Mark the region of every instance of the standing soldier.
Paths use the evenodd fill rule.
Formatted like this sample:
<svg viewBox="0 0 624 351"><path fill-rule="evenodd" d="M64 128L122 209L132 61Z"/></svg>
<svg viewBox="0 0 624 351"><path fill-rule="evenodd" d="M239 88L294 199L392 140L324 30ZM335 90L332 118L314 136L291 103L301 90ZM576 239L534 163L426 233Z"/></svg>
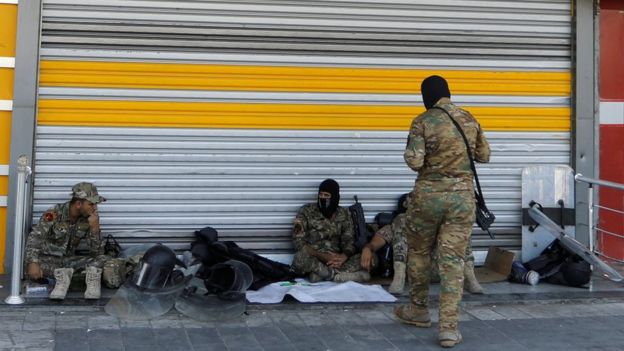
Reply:
<svg viewBox="0 0 624 351"><path fill-rule="evenodd" d="M476 119L468 112L451 103L448 83L440 76L430 76L422 82L421 91L426 111L414 119L412 123L404 156L407 165L418 174L414 190L414 196L409 198L406 222L406 234L408 242L408 272L411 281L410 304L397 307L395 314L400 321L420 327L430 327L431 323L428 312L428 295L431 272L432 249L437 246L439 258L438 264L441 283L438 341L442 347L452 347L461 342L462 338L458 329L459 305L462 296L464 259L475 218L475 203L473 177L467 152L471 153L477 162L488 162L490 154L489 145ZM459 124L471 145L468 151L461 135L451 120L450 115Z"/></svg>
<svg viewBox="0 0 624 351"><path fill-rule="evenodd" d="M356 253L353 228L349 211L339 206L340 195L338 183L332 179L327 179L320 184L317 202L305 205L300 208L294 221L293 236L293 241L296 252L293 259L292 268L297 274L308 275L310 282L317 282L323 280L331 280L340 282L349 281L368 281L371 275L360 267L360 255Z"/></svg>
<svg viewBox="0 0 624 351"><path fill-rule="evenodd" d="M97 210L97 204L105 200L97 191L94 184L83 182L73 186L71 200L65 203L56 205L44 213L39 222L32 230L28 236L26 244L25 260L28 275L31 280L38 280L44 277L54 277L56 281L55 289L50 293L50 299L64 299L70 284L73 274L84 270L86 274L86 290L83 296L87 299L99 299L101 293L100 289L101 285L102 267L111 257L104 255L100 232L99 216ZM78 247L84 238L90 253L87 257L75 254Z"/></svg>

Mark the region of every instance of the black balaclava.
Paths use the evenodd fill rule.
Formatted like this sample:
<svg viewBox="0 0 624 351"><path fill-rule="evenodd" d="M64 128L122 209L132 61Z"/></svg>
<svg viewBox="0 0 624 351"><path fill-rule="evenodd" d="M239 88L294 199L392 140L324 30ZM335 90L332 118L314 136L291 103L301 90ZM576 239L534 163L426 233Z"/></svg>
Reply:
<svg viewBox="0 0 624 351"><path fill-rule="evenodd" d="M445 97L450 98L451 94L449 89L448 84L445 79L439 76L435 75L427 78L422 82L421 87L421 91L423 102L427 110L432 108L441 98Z"/></svg>
<svg viewBox="0 0 624 351"><path fill-rule="evenodd" d="M405 193L398 199L397 208L393 213L393 217L395 217L400 214L405 213L406 213L407 208L405 205L406 199L408 198L409 194L410 193Z"/></svg>
<svg viewBox="0 0 624 351"><path fill-rule="evenodd" d="M339 204L340 199L339 188L339 184L335 180L331 179L326 179L320 184L319 189L319 194L322 192L327 192L331 194L331 199L325 199L317 198L317 205L320 211L325 218L331 218L335 212Z"/></svg>

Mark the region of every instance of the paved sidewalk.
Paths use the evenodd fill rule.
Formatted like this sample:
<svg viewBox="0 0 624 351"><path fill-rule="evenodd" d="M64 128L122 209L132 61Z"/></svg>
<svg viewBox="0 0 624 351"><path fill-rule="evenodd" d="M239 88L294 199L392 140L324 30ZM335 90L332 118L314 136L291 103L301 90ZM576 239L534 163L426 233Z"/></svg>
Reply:
<svg viewBox="0 0 624 351"><path fill-rule="evenodd" d="M347 350L351 351L384 350L441 350L436 341L436 325L428 329L421 329L401 324L395 321L392 315L393 304L331 305L310 305L294 304L289 308L274 309L270 306L250 306L248 314L239 319L223 323L200 323L173 312L155 320L138 322L123 322L105 314L100 307L40 306L20 307L0 306L0 350L89 350L93 351L114 350L242 350ZM500 305L465 304L463 308L461 328L465 341L453 350L622 350L624 343L624 302L586 301L582 303L531 303Z"/></svg>

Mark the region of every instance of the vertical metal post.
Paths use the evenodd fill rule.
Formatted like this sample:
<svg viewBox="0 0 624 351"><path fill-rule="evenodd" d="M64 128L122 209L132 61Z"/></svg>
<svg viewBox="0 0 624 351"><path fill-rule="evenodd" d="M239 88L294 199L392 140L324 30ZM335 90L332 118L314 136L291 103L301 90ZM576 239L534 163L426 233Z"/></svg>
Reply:
<svg viewBox="0 0 624 351"><path fill-rule="evenodd" d="M14 80L13 108L11 120L11 136L8 197L7 206L7 218L6 233L13 233L18 225L15 221L17 212L15 202L18 198L16 195L18 186L17 173L18 166L16 162L21 155L26 155L30 161L34 160L34 147L37 104L37 93L39 70L39 55L42 0L24 0L18 2L18 15ZM11 256L14 251L12 241L6 240L5 268L10 271L13 260ZM31 212L31 202L25 205L27 213Z"/></svg>
<svg viewBox="0 0 624 351"><path fill-rule="evenodd" d="M596 64L596 52L597 46L595 28L596 23L595 0L575 0L575 24L573 42L574 83L573 90L573 106L574 111L573 126L573 162L572 167L579 173L591 178L598 178L598 159L599 139L596 100L597 73ZM588 210L586 201L587 195L587 189L584 185L576 183L576 239L582 243L588 246L590 229L586 227Z"/></svg>
<svg viewBox="0 0 624 351"><path fill-rule="evenodd" d="M595 235L594 220L594 191L593 184L590 183L588 187L588 193L587 191L588 199L588 217L589 239L589 245L588 245L590 252L594 252Z"/></svg>
<svg viewBox="0 0 624 351"><path fill-rule="evenodd" d="M26 155L22 155L18 158L17 165L18 163L17 177L18 185L16 193L15 210L15 223L13 237L13 259L11 279L11 294L5 299L5 303L10 304L20 304L24 303L24 299L20 295L22 267L22 253L23 249L22 244L23 240L25 207L26 195L25 191L27 178L31 171L29 165L29 160Z"/></svg>

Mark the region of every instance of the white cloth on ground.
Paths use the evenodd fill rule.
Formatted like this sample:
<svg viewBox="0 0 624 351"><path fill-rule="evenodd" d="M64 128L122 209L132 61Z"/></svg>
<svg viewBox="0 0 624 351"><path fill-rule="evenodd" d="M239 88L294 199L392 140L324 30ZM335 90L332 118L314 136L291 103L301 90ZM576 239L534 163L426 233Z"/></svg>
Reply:
<svg viewBox="0 0 624 351"><path fill-rule="evenodd" d="M350 281L345 283L327 282L310 283L303 279L298 278L295 283L287 282L277 282L266 286L256 291L247 291L246 295L247 299L250 303L259 303L263 304L278 303L282 301L287 294L301 302L307 303L322 302L394 302L398 300L379 285L365 285Z"/></svg>

